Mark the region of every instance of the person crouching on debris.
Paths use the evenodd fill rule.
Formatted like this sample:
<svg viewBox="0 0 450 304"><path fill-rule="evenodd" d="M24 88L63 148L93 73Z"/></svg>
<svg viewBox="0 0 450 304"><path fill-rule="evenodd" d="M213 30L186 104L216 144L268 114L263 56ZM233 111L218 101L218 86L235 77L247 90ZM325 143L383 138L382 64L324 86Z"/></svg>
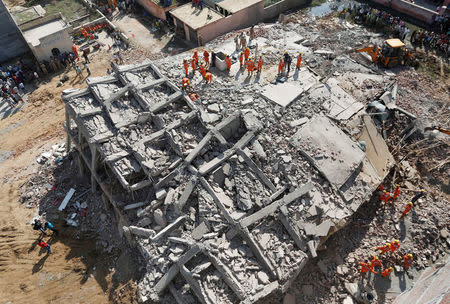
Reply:
<svg viewBox="0 0 450 304"><path fill-rule="evenodd" d="M189 93L189 98L193 101L197 101L199 97L199 96L196 92L193 92Z"/></svg>
<svg viewBox="0 0 450 304"><path fill-rule="evenodd" d="M399 185L395 185L396 187L394 190L393 194L392 199L395 200L397 199L400 193L400 189Z"/></svg>
<svg viewBox="0 0 450 304"><path fill-rule="evenodd" d="M33 230L40 230L44 235L48 235L46 233L46 228L43 227L41 221L39 219L35 219L33 223L32 222L33 228Z"/></svg>
<svg viewBox="0 0 450 304"><path fill-rule="evenodd" d="M400 217L400 218L406 215L411 211L413 207L413 203L412 202L408 202L408 204L406 204L403 212L401 216Z"/></svg>
<svg viewBox="0 0 450 304"><path fill-rule="evenodd" d="M381 255L382 254L383 254L389 251L390 247L390 243L386 242L385 246L382 246L376 247L376 250L379 250Z"/></svg>
<svg viewBox="0 0 450 304"><path fill-rule="evenodd" d="M47 221L44 225L44 228L47 229L51 230L51 231L57 235L59 234L59 232L54 226L52 223Z"/></svg>
<svg viewBox="0 0 450 304"><path fill-rule="evenodd" d="M47 254L50 254L51 252L51 250L50 245L45 242L41 239L38 239L38 241L37 245L41 247L41 248L45 248L47 250Z"/></svg>
<svg viewBox="0 0 450 304"><path fill-rule="evenodd" d="M400 248L400 245L399 240L395 240L390 243L389 244L389 248L392 253L396 251L396 250Z"/></svg>
<svg viewBox="0 0 450 304"><path fill-rule="evenodd" d="M382 268L382 264L378 257L377 256L373 256L371 261L370 261L373 267L375 267L380 266L378 267Z"/></svg>
<svg viewBox="0 0 450 304"><path fill-rule="evenodd" d="M373 270L373 266L374 267L371 262L367 262L369 263L360 263L361 267L361 268L360 272L362 273L366 273L370 271L371 272L375 274L379 274Z"/></svg>
<svg viewBox="0 0 450 304"><path fill-rule="evenodd" d="M182 90L186 92L189 88L190 90L190 82L189 78L186 77L182 79Z"/></svg>
<svg viewBox="0 0 450 304"><path fill-rule="evenodd" d="M403 257L404 265L404 269L406 270L411 266L413 259L413 255L411 254L405 254Z"/></svg>
<svg viewBox="0 0 450 304"><path fill-rule="evenodd" d="M385 204L389 202L387 201L389 201L391 197L390 193L385 190L382 190L382 194L380 196L380 201L384 201Z"/></svg>
<svg viewBox="0 0 450 304"><path fill-rule="evenodd" d="M386 269L380 274L384 277L386 277L391 276L389 275L393 272L393 268L391 267L390 267Z"/></svg>
<svg viewBox="0 0 450 304"><path fill-rule="evenodd" d="M423 189L421 189L419 193L414 196L411 200L412 203L414 203L421 197L425 195L425 190Z"/></svg>

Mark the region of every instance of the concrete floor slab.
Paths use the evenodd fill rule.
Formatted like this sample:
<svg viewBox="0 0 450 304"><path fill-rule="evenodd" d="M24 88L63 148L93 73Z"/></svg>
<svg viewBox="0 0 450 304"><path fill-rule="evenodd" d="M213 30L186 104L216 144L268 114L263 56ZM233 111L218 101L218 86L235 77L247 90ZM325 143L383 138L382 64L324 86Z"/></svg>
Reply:
<svg viewBox="0 0 450 304"><path fill-rule="evenodd" d="M340 129L330 121L327 117L321 115L315 117L307 123L292 137L292 144L302 150L302 151L322 174L327 178L330 183L340 188L360 165L365 155L363 151Z"/></svg>
<svg viewBox="0 0 450 304"><path fill-rule="evenodd" d="M304 92L304 88L295 83L289 82L284 83L270 84L265 86L264 90L261 95L266 99L275 103L283 107L286 107Z"/></svg>

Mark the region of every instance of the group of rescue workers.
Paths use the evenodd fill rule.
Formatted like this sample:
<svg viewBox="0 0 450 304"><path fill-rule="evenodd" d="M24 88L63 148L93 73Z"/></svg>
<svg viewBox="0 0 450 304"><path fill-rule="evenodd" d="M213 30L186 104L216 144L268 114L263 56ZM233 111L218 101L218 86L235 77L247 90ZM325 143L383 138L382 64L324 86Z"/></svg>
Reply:
<svg viewBox="0 0 450 304"><path fill-rule="evenodd" d="M198 52L196 49L193 54L192 58L183 60L183 66L185 74L181 81L182 90L188 94L190 98L194 101L198 99L198 94L194 92L191 86L191 82L189 76L189 69L192 68L192 75L194 76L197 70L198 70L207 84L212 82L213 76L209 69L216 66L216 55L212 50L211 54L205 49L203 53L203 61L200 61ZM255 70L259 76L261 74L264 61L263 57L260 55L258 60L256 59L257 55L255 55L255 58L250 57L250 48L246 47L239 55L240 71L242 71L246 66L248 73L248 77L251 78ZM278 68L278 77L284 76L289 77L291 62L292 64L292 58L286 51L284 55L280 60ZM232 65L232 61L229 55L225 55L224 61L225 61L227 72L229 73ZM302 61L302 52L299 52L297 58L296 69L300 70Z"/></svg>
<svg viewBox="0 0 450 304"><path fill-rule="evenodd" d="M377 255L373 255L370 261L360 263L361 268L360 272L363 274L370 272L375 274L379 274L383 277L388 278L393 271L393 267L384 267L380 259ZM397 258L396 253L400 246L400 240L395 240L390 242L386 242L385 245L379 246L374 249L379 253L379 255L388 259L390 254L390 260ZM400 189L399 185L395 185L395 188L392 194L386 190L383 185L380 185L378 189L380 193L379 199L386 204L394 202L400 195ZM405 205L404 210L400 216L400 219L407 215L413 208L416 201L426 193L423 188ZM414 259L412 253L406 253L402 256L400 253L405 271L412 265ZM375 270L378 266L380 273Z"/></svg>

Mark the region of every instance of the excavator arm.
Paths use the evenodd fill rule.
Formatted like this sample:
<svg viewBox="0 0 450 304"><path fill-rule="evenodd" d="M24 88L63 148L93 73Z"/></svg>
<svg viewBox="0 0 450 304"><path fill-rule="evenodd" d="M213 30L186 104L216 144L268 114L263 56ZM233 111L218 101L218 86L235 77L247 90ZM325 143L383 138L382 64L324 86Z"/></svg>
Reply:
<svg viewBox="0 0 450 304"><path fill-rule="evenodd" d="M432 126L434 127L427 127L424 129L425 131L436 130L440 132L445 134L450 135L450 131L449 129L445 129L440 127Z"/></svg>
<svg viewBox="0 0 450 304"><path fill-rule="evenodd" d="M379 48L375 46L371 46L367 47L359 49L355 49L354 52L360 53L358 52L364 52L368 53L371 57L373 62L377 63L380 58L381 54L381 52Z"/></svg>

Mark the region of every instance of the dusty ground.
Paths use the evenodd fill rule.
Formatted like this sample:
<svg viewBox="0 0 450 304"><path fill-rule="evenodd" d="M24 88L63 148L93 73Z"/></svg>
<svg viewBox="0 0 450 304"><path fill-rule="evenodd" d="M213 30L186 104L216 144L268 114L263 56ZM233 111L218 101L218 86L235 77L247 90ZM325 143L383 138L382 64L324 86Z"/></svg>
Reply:
<svg viewBox="0 0 450 304"><path fill-rule="evenodd" d="M60 75L45 79L31 95L26 106L19 111L0 122L0 146L2 150L13 151L13 156L0 163L0 229L1 233L0 260L0 296L3 302L20 303L28 303L32 299L32 303L105 303L115 299L115 293L122 294L123 304L132 302L126 296L128 291L133 294L132 286L126 280L130 278L131 269L127 255L118 253L114 258L115 266L122 270L120 277L110 270L111 261L99 259L93 249L93 240L88 238L77 238L72 230L63 231L61 236L49 239L53 253L48 256L36 245L37 234L28 223L37 212L37 208L28 209L19 203L20 187L24 184L35 174L40 172L41 168L36 162L36 158L53 144L65 141L62 123L64 119L64 107L60 97L62 90L72 87L81 87L85 84L78 80L74 81L75 72L71 70L67 73L70 78L62 87L56 87ZM104 75L109 64L105 51L91 55L91 68L93 75Z"/></svg>

